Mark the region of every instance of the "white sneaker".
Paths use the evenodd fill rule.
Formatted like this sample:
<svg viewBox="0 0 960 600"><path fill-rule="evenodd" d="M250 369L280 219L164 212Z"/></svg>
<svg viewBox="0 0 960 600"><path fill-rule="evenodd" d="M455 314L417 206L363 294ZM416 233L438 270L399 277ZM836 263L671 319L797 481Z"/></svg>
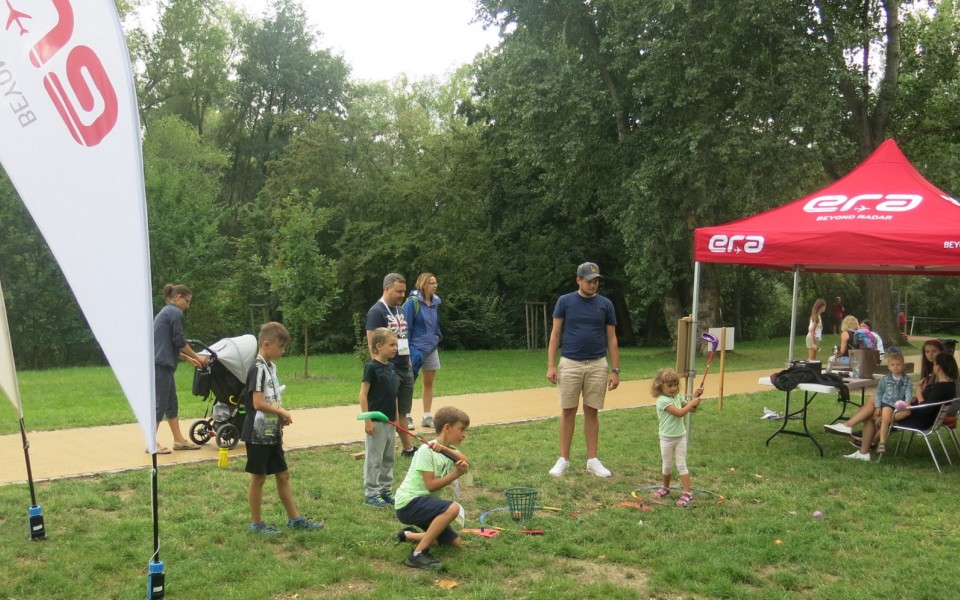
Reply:
<svg viewBox="0 0 960 600"><path fill-rule="evenodd" d="M415 426L412 417L408 415L407 418L407 426L406 428L411 431L415 430Z"/></svg>
<svg viewBox="0 0 960 600"><path fill-rule="evenodd" d="M871 460L871 456L869 452L864 454L858 450L848 455L844 455L844 458L852 459L856 460L867 461L869 462Z"/></svg>
<svg viewBox="0 0 960 600"><path fill-rule="evenodd" d="M561 477L565 472L569 466L569 462L566 458L560 457L552 468L550 469L549 474L554 477Z"/></svg>
<svg viewBox="0 0 960 600"><path fill-rule="evenodd" d="M599 477L603 478L610 477L612 474L601 462L598 458L594 458L587 461L587 471Z"/></svg>
<svg viewBox="0 0 960 600"><path fill-rule="evenodd" d="M828 424L824 425L824 429L829 432L838 434L843 435L852 435L852 428L841 423L835 423L833 424Z"/></svg>

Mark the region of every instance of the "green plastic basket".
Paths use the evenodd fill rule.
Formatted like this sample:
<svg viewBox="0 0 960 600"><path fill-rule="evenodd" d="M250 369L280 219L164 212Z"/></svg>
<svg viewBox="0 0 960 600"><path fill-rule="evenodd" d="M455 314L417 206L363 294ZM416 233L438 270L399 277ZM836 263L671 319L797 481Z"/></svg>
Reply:
<svg viewBox="0 0 960 600"><path fill-rule="evenodd" d="M505 490L509 510L513 520L520 522L529 520L532 516L536 505L537 495L537 489L526 487L513 487Z"/></svg>

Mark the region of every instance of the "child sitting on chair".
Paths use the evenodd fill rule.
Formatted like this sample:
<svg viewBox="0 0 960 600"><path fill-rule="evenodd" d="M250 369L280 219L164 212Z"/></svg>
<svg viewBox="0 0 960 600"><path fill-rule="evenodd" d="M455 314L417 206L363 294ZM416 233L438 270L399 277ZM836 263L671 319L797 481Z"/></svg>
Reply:
<svg viewBox="0 0 960 600"><path fill-rule="evenodd" d="M684 417L699 405L703 389L699 388L695 391L693 399L687 402L684 395L679 392L679 374L671 368L663 368L657 372L651 390L652 395L656 398L656 407L659 424L659 430L662 465L663 485L652 494L654 498L660 499L670 494L670 486L673 467L675 463L684 491L677 501L676 506L687 507L693 499L690 476L686 465L687 443L685 422Z"/></svg>
<svg viewBox="0 0 960 600"><path fill-rule="evenodd" d="M918 399L909 405L904 401L897 401L892 419L899 426L922 430L926 430L934 424L939 414L942 403L947 402L957 397L958 366L953 356L946 353L941 353L935 357L933 371L937 381L922 388L918 387ZM860 450L846 456L846 458L870 461L870 444L878 427L873 419L868 419L864 423Z"/></svg>
<svg viewBox="0 0 960 600"><path fill-rule="evenodd" d="M912 397L913 389L911 381L904 373L904 357L900 352L892 351L888 354L887 364L889 371L879 382L875 397L875 416L880 422L877 452L884 453L888 433L898 401L909 403Z"/></svg>
<svg viewBox="0 0 960 600"><path fill-rule="evenodd" d="M437 435L435 440L417 449L405 478L396 492L396 516L403 524L414 525L424 530L421 534L411 527L406 527L396 534L397 542L412 541L418 545L405 560L404 564L413 568L440 569L443 563L429 555L429 548L439 544L446 544L456 547L460 546L459 534L449 526L460 514L462 509L458 503L440 498L439 491L457 480L469 467L468 459L454 448L465 439L470 420L466 413L454 407L443 407L434 414L434 425ZM440 452L448 452L457 459L456 463Z"/></svg>

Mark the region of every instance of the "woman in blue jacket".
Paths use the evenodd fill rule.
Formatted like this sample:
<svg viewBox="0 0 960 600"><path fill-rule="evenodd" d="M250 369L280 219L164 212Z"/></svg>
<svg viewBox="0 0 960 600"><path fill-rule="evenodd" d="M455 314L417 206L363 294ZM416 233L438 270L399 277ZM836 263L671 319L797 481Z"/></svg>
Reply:
<svg viewBox="0 0 960 600"><path fill-rule="evenodd" d="M430 413L433 400L433 389L436 371L440 369L438 346L442 336L439 324L439 306L442 300L435 294L438 286L436 277L431 273L422 273L418 278L414 289L404 304L404 314L408 327L408 334L414 378L422 369L423 375L422 382L423 414L422 427L433 427L433 419Z"/></svg>

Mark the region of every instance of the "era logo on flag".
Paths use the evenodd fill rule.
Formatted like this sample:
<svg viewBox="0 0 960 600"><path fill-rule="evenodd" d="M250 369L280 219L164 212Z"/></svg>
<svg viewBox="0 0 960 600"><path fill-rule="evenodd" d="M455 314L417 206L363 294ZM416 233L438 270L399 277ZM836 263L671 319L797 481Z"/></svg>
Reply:
<svg viewBox="0 0 960 600"><path fill-rule="evenodd" d="M116 91L97 53L88 46L75 43L74 10L70 0L50 0L57 15L57 22L28 50L31 64L45 73L43 79L44 87L71 135L79 144L90 147L99 144L113 129L117 122L119 109ZM9 13L6 29L9 33L15 23L20 31L12 31L20 36L29 34L40 25L31 15L14 7L12 3L26 0L6 0ZM25 27L28 21L31 25L31 31Z"/></svg>
<svg viewBox="0 0 960 600"><path fill-rule="evenodd" d="M751 235L733 235L729 236L722 234L718 234L711 237L708 243L708 251L715 253L737 253L744 252L748 254L755 254L760 253L763 249L765 240L763 236Z"/></svg>
<svg viewBox="0 0 960 600"><path fill-rule="evenodd" d="M923 197L915 194L862 194L851 197L841 194L819 196L808 201L804 206L803 211L809 213L833 213L838 212L842 213L852 211L859 213L871 209L870 204L874 204L873 209L878 212L906 212L916 208L923 202Z"/></svg>

